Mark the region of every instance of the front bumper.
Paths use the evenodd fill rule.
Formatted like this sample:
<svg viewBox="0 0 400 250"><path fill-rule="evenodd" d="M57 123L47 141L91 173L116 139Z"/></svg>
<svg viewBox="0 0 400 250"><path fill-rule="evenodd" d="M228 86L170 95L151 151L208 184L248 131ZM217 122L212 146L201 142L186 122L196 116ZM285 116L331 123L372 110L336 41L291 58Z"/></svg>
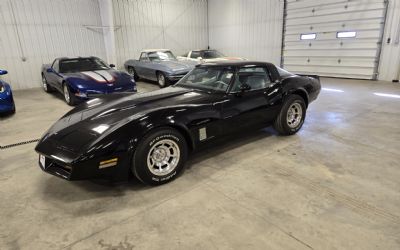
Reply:
<svg viewBox="0 0 400 250"><path fill-rule="evenodd" d="M62 161L55 156L51 155L51 156L39 154L39 158L38 163L40 168L45 172L63 179L71 181L79 180L96 179L106 179L115 181L119 181L128 180L130 176L129 165L129 161L123 155L119 156L113 156L112 160L113 159L117 159L115 165L105 164L99 164L105 161L104 159L100 160L90 160L86 161L76 164L69 164Z"/></svg>
<svg viewBox="0 0 400 250"><path fill-rule="evenodd" d="M78 98L82 100L86 100L99 97L110 94L119 93L136 93L137 91L136 85L135 87L118 90L101 91L93 90L85 90L77 91L77 92L73 94Z"/></svg>
<svg viewBox="0 0 400 250"><path fill-rule="evenodd" d="M1 99L0 97L0 113L10 112L15 110L15 105L13 100L12 95L4 99Z"/></svg>
<svg viewBox="0 0 400 250"><path fill-rule="evenodd" d="M178 81L185 76L188 72L184 72L186 73L182 73L169 75L165 76L167 77L169 81L175 82Z"/></svg>

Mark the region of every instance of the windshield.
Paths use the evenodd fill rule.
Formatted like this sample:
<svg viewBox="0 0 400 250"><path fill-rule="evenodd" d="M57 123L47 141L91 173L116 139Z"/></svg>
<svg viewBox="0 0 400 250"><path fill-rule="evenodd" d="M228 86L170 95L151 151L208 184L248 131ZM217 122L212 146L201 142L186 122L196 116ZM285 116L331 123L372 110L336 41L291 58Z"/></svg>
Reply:
<svg viewBox="0 0 400 250"><path fill-rule="evenodd" d="M204 51L202 58L205 59L210 59L224 57L224 55L219 52L215 50L210 50L208 51Z"/></svg>
<svg viewBox="0 0 400 250"><path fill-rule="evenodd" d="M97 58L79 58L77 59L68 59L60 61L60 67L59 65L60 71L59 69L60 73L70 73L86 71L103 70L110 69L110 67L105 63L101 60Z"/></svg>
<svg viewBox="0 0 400 250"><path fill-rule="evenodd" d="M200 67L193 70L178 82L176 86L201 89L208 91L208 90L215 91L225 92L228 88L232 78L234 71L232 68L220 68L212 67L208 68L204 67Z"/></svg>
<svg viewBox="0 0 400 250"><path fill-rule="evenodd" d="M173 55L171 51L159 51L155 52L152 52L148 53L148 56L151 61L167 61L176 60L175 56Z"/></svg>

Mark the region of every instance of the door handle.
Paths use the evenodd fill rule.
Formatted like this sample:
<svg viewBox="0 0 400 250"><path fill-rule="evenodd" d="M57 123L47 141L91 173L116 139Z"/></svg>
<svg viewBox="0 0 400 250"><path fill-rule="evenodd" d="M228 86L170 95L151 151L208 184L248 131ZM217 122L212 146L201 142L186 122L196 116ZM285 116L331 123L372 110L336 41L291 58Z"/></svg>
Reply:
<svg viewBox="0 0 400 250"><path fill-rule="evenodd" d="M267 96L270 96L275 93L278 92L278 88L276 88L267 94L269 95Z"/></svg>

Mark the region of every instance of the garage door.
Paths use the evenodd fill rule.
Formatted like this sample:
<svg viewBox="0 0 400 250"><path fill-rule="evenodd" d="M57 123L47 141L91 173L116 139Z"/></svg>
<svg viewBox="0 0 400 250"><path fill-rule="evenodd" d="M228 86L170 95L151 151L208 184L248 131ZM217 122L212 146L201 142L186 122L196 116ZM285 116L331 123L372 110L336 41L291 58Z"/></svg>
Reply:
<svg viewBox="0 0 400 250"><path fill-rule="evenodd" d="M317 74L323 76L368 79L377 79L379 58L384 27L387 6L385 0L355 0L351 1L329 0L320 1L310 0L287 0L285 7L285 19L284 23L282 64L289 71L306 74Z"/></svg>

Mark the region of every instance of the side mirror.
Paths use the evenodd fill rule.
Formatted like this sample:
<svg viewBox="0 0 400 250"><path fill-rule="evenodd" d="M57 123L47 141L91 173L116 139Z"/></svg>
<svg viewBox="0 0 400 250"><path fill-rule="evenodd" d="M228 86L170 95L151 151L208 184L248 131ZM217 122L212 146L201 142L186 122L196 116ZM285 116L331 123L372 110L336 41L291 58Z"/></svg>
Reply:
<svg viewBox="0 0 400 250"><path fill-rule="evenodd" d="M48 68L46 71L49 73L53 73L54 72L53 68Z"/></svg>
<svg viewBox="0 0 400 250"><path fill-rule="evenodd" d="M3 75L8 74L8 71L4 70L0 70L0 75Z"/></svg>
<svg viewBox="0 0 400 250"><path fill-rule="evenodd" d="M197 57L198 60L203 60L203 58L201 57Z"/></svg>
<svg viewBox="0 0 400 250"><path fill-rule="evenodd" d="M240 85L239 88L240 91L243 92L251 90L251 86L247 85L249 84L244 83Z"/></svg>
<svg viewBox="0 0 400 250"><path fill-rule="evenodd" d="M115 64L110 64L109 66L112 68L116 67L115 66Z"/></svg>

